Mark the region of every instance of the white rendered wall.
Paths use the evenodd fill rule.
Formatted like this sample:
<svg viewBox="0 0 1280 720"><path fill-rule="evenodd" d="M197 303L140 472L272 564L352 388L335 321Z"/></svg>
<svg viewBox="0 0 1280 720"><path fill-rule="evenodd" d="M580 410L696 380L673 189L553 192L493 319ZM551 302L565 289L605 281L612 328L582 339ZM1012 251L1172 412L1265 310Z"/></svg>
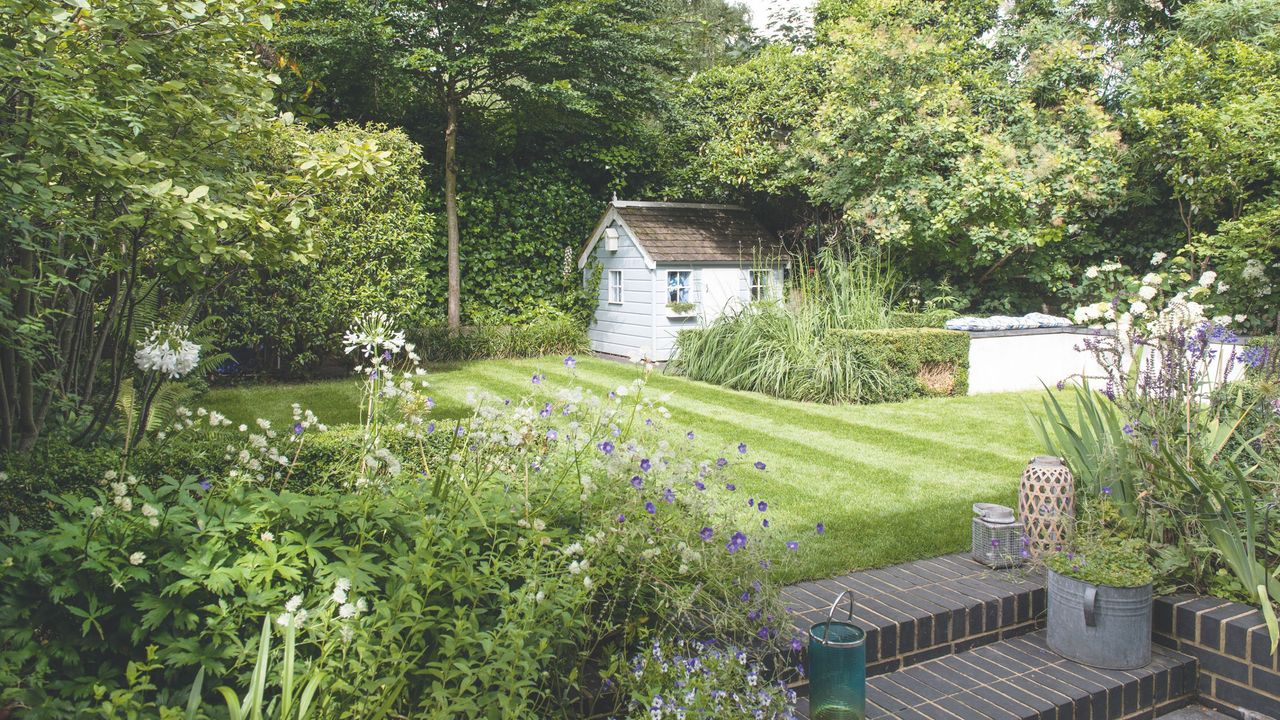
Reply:
<svg viewBox="0 0 1280 720"><path fill-rule="evenodd" d="M1036 390L1084 375L1092 379L1106 377L1091 352L1083 349L1088 335L1070 332L990 336L971 332L969 382L969 394L1032 390ZM1215 378L1223 379L1232 353L1239 353L1243 346L1217 344L1211 347L1217 352L1209 370ZM1226 379L1238 379L1244 371L1237 356Z"/></svg>

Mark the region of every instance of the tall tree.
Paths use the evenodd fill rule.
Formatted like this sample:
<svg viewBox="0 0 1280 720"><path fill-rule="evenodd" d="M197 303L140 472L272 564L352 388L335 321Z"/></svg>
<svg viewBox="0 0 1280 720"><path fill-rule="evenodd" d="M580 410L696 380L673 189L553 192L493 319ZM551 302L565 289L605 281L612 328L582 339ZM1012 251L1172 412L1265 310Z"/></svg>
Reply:
<svg viewBox="0 0 1280 720"><path fill-rule="evenodd" d="M441 126L448 275L447 320L453 330L461 325L461 283L458 199L460 125L468 114L506 113L526 121L572 123L584 117L599 117L651 96L655 89L653 68L661 65L664 45L655 21L661 6L657 0L397 0L383 5L395 65L408 71L444 112Z"/></svg>

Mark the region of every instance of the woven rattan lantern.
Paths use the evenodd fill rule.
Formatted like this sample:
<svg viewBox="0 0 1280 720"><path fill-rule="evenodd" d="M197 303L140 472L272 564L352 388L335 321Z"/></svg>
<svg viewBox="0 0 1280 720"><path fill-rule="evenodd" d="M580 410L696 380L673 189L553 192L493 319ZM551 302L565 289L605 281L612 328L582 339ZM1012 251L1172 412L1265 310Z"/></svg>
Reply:
<svg viewBox="0 0 1280 720"><path fill-rule="evenodd" d="M1052 552L1068 540L1074 516L1074 478L1062 459L1050 456L1036 456L1028 465L1022 476L1019 495L1019 511L1028 548L1032 557L1037 557L1047 551Z"/></svg>

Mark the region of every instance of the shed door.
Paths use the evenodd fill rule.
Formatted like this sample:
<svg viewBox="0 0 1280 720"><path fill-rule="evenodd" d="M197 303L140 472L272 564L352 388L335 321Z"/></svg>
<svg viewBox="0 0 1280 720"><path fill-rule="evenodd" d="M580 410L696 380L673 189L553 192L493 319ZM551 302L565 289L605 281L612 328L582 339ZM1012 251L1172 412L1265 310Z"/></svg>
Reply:
<svg viewBox="0 0 1280 720"><path fill-rule="evenodd" d="M703 293L702 312L709 322L727 312L736 311L742 304L742 278L744 271L739 268L703 268L702 273Z"/></svg>

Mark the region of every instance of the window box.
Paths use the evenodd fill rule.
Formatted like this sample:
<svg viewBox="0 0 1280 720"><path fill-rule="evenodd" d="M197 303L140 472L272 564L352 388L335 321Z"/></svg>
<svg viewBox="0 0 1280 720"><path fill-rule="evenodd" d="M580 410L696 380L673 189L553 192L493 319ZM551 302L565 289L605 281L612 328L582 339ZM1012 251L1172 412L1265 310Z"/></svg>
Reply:
<svg viewBox="0 0 1280 720"><path fill-rule="evenodd" d="M688 318L697 316L698 310L696 304L689 302L669 302L666 306L666 313L668 317L675 318Z"/></svg>

